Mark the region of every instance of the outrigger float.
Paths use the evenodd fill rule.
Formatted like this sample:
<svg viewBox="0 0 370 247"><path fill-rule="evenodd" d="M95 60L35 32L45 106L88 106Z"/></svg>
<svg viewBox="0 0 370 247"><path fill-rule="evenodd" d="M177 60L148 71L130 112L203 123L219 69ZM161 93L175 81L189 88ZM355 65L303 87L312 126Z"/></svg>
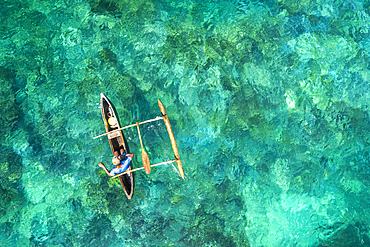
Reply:
<svg viewBox="0 0 370 247"><path fill-rule="evenodd" d="M155 118L134 124L129 125L121 128L114 107L105 95L101 92L101 105L103 121L107 132L92 138L95 139L107 135L110 146L113 154L116 151L120 152L120 149L123 149L125 153L129 153L125 139L122 130L137 126L137 128L142 151L142 157L143 167L132 169L131 165L126 171L111 177L112 178L119 178L123 189L128 199L132 198L134 187L133 173L136 171L143 170L148 174L151 172L151 167L153 167L176 162L178 171L180 176L185 179L183 168L173 132L167 113L162 103L158 98L158 104L162 115ZM140 125L155 121L162 120L163 118L170 139L172 148L174 153L175 159L154 164L150 164L148 156L144 149L139 126ZM117 121L113 126L109 122L110 117L114 117Z"/></svg>

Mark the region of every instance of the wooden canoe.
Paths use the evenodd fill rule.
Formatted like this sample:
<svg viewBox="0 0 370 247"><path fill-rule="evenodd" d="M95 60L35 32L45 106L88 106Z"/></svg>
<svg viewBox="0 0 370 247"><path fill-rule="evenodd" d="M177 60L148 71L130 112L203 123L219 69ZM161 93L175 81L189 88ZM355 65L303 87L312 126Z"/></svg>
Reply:
<svg viewBox="0 0 370 247"><path fill-rule="evenodd" d="M129 153L128 149L127 149L124 137L121 130L113 131L116 129L120 129L119 119L118 118L113 105L111 103L103 93L101 93L101 103L102 115L105 127L107 132L115 131L107 135L108 139L113 155L116 150L120 153L120 149L123 148L126 153ZM118 177L120 181L123 189L128 199L131 199L133 195L134 186L133 173L129 172ZM108 120L108 113L117 119L117 124L113 127L109 125ZM131 164L127 171L129 171L132 169ZM113 166L113 164L110 165Z"/></svg>

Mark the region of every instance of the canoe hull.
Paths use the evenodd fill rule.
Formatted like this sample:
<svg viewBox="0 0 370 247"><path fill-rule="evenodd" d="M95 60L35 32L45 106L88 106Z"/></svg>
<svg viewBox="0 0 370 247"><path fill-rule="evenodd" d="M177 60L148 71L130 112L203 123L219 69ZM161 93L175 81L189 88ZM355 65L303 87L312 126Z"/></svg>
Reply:
<svg viewBox="0 0 370 247"><path fill-rule="evenodd" d="M105 95L101 92L101 101L102 115L106 131L106 132L110 132L120 128L119 120L116 114L114 107ZM120 152L120 149L124 148L124 152L129 153L124 137L121 130L118 130L107 136L112 151L112 155L116 151ZM133 188L134 182L133 173L128 173L118 177L128 199L132 198L133 194L134 186ZM113 128L109 125L108 120L108 112L117 119L117 125ZM129 172L131 169L131 164L128 170Z"/></svg>

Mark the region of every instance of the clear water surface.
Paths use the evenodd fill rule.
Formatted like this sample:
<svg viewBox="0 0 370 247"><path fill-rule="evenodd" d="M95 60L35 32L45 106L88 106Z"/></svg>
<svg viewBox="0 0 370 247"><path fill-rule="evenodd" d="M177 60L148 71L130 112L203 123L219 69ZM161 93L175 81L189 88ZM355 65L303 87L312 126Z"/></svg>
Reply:
<svg viewBox="0 0 370 247"><path fill-rule="evenodd" d="M160 0L48 0L2 0L0 4L0 99L1 105L0 152L0 246L353 246L370 246L369 177L370 173L369 72L369 1L351 0L256 1L240 0L221 1L193 0L178 1ZM166 107L174 129L184 166L186 181L182 180L171 165L153 168L150 175L140 172L136 173L134 198L128 201L117 179L109 179L97 165L101 161L109 165L111 152L106 138L91 139L104 131L99 105L100 92L106 94L116 107L123 126L160 115L156 100L160 98ZM163 123L158 122L142 126L144 144L152 163L172 158L171 147ZM140 147L136 129L124 131L131 151L135 153L133 168L141 166Z"/></svg>

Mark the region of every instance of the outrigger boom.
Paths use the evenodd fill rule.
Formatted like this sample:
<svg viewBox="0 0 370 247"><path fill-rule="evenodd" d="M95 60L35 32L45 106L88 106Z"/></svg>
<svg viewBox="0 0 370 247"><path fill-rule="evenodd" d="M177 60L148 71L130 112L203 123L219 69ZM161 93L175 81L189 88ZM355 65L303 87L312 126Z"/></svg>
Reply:
<svg viewBox="0 0 370 247"><path fill-rule="evenodd" d="M143 167L139 167L141 168L136 168L129 171L125 171L125 172L118 174L117 174L114 176L110 178L115 178L121 176L121 175L133 172L140 170L146 169ZM167 164L169 164L177 161L175 160L171 160L163 162L162 162L151 165L150 165L151 167Z"/></svg>
<svg viewBox="0 0 370 247"><path fill-rule="evenodd" d="M119 131L125 129L126 129L137 126L136 124L130 124L132 125L125 126L115 130L108 132L102 134L94 137L92 138L94 139L107 135L111 134L117 131ZM138 123L139 125L151 122L156 121L163 119L164 118L159 116L153 119L148 120L141 122Z"/></svg>

